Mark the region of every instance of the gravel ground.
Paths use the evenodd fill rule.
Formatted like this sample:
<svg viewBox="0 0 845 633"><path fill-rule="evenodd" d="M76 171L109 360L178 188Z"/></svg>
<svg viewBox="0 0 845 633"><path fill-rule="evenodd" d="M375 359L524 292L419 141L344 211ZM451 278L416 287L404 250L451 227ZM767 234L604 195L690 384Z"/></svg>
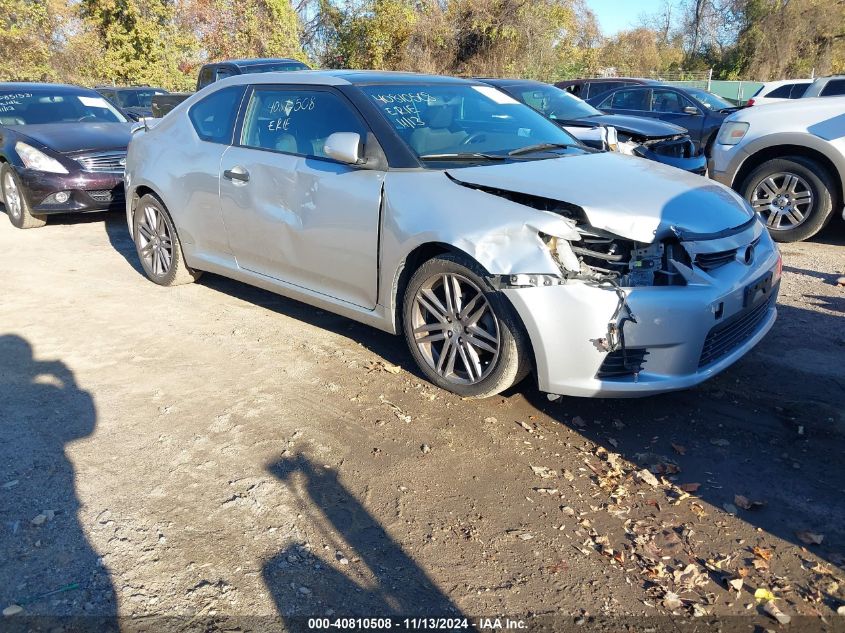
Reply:
<svg viewBox="0 0 845 633"><path fill-rule="evenodd" d="M281 297L209 274L196 284L167 290L142 277L122 216L57 219L41 230L17 231L0 217L0 584L1 628L34 616L99 616L97 628L132 628L144 616L178 616L181 629L224 630L234 616L295 628L302 618L404 614L478 617L509 616L560 631L574 621L620 631L620 625L648 622L735 622L745 630L778 628L771 604L793 619L793 630L842 625L836 610L845 603L845 370L845 288L835 284L845 272L845 235L841 222L812 243L783 245L784 269L779 320L770 335L740 363L698 389L641 400L548 399L529 382L490 401L465 401L430 386L417 373L402 340Z"/></svg>

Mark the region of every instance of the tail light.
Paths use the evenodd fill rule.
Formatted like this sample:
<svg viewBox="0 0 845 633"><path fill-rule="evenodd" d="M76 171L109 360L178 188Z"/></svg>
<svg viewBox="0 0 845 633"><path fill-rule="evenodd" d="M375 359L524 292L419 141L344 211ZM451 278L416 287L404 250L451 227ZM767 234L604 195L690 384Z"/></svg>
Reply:
<svg viewBox="0 0 845 633"><path fill-rule="evenodd" d="M755 102L753 98L750 98L747 103L747 107L753 106Z"/></svg>

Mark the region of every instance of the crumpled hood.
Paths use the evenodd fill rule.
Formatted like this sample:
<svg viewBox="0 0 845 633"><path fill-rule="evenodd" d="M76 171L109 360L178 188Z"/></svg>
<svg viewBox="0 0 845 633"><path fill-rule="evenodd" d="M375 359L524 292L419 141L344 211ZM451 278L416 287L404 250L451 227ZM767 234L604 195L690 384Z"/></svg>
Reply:
<svg viewBox="0 0 845 633"><path fill-rule="evenodd" d="M583 209L591 226L636 241L646 243L668 236L673 226L691 233L708 234L739 227L753 217L753 212L739 196L729 189L713 181L653 161L608 152L531 161L450 169L447 173L452 178L463 183L547 198L579 206Z"/></svg>
<svg viewBox="0 0 845 633"><path fill-rule="evenodd" d="M64 154L82 151L115 150L126 150L131 137L132 124L128 123L108 122L69 122L61 123L22 125L11 125L6 127L56 152Z"/></svg>
<svg viewBox="0 0 845 633"><path fill-rule="evenodd" d="M602 114L564 122L568 124L581 125L595 125L614 126L619 132L647 140L651 140L687 134L687 130L682 127L656 119L634 116L610 114Z"/></svg>

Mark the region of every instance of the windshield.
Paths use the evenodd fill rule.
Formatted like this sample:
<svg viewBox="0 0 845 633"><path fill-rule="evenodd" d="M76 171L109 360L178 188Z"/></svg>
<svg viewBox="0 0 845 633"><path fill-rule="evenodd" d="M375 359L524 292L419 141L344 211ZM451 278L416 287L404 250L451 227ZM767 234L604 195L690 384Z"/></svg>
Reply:
<svg viewBox="0 0 845 633"><path fill-rule="evenodd" d="M143 90L118 90L115 94L119 105L124 108L150 108L153 95L166 94L166 91L155 89L147 89Z"/></svg>
<svg viewBox="0 0 845 633"><path fill-rule="evenodd" d="M251 66L253 65L241 67L242 73L258 73L279 72L305 70L309 70L309 67L303 63L299 62L285 62L283 63L279 63Z"/></svg>
<svg viewBox="0 0 845 633"><path fill-rule="evenodd" d="M0 125L17 125L86 122L126 122L125 117L121 114L100 95L92 91L63 91L59 90L47 91L0 91Z"/></svg>
<svg viewBox="0 0 845 633"><path fill-rule="evenodd" d="M501 158L514 151L532 146L550 145L538 151L552 152L558 146L579 145L575 139L556 125L508 95L489 85L445 84L407 84L362 86L361 90L373 101L382 114L418 157L441 157L447 160L450 154L456 157Z"/></svg>
<svg viewBox="0 0 845 633"><path fill-rule="evenodd" d="M720 110L728 108L735 108L736 106L716 95L707 91L700 89L687 89L687 92L705 105L708 109L715 110Z"/></svg>
<svg viewBox="0 0 845 633"><path fill-rule="evenodd" d="M602 114L600 111L574 95L553 86L543 86L526 88L517 86L508 87L507 92L523 103L535 109L548 118L555 120L573 120Z"/></svg>

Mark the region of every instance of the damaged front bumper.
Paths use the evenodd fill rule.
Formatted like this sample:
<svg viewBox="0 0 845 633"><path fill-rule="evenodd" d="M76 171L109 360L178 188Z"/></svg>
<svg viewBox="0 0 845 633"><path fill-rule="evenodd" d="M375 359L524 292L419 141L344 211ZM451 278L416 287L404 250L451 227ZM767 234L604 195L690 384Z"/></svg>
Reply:
<svg viewBox="0 0 845 633"><path fill-rule="evenodd" d="M738 249L736 257L713 270L690 269L686 285L633 287L620 289L579 280L553 285L503 288L501 292L510 300L522 319L532 344L540 389L548 393L573 396L626 397L642 396L692 387L715 375L737 361L764 337L774 323L781 262L778 251L767 236L761 236L751 262L746 262L744 252Z"/></svg>

